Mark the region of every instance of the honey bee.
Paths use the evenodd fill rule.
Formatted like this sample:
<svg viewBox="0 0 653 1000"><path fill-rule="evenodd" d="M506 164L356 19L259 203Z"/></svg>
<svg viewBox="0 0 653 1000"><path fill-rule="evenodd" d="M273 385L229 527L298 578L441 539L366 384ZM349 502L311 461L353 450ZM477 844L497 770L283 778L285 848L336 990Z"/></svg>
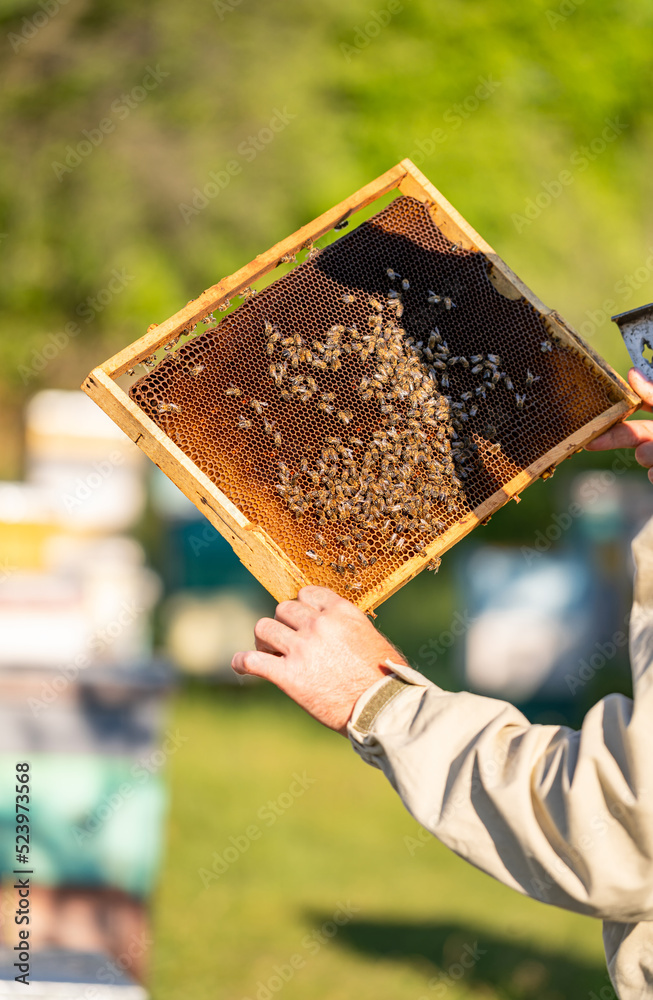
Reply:
<svg viewBox="0 0 653 1000"><path fill-rule="evenodd" d="M473 418L477 415L478 411L478 407L476 404L472 404L472 405L469 410L469 416Z"/></svg>
<svg viewBox="0 0 653 1000"><path fill-rule="evenodd" d="M282 399L287 402L293 401L292 400L292 393L287 390L281 390L280 394Z"/></svg>
<svg viewBox="0 0 653 1000"><path fill-rule="evenodd" d="M344 304L351 304L355 302L355 296L350 293L346 293L342 296L342 300Z"/></svg>
<svg viewBox="0 0 653 1000"><path fill-rule="evenodd" d="M443 301L444 301L445 308L449 311L453 308L456 308L455 304L449 296L445 296Z"/></svg>
<svg viewBox="0 0 653 1000"><path fill-rule="evenodd" d="M268 406L267 402L257 400L252 398L250 401L250 406L260 417L263 413L263 408Z"/></svg>
<svg viewBox="0 0 653 1000"><path fill-rule="evenodd" d="M435 573L439 570L441 563L441 557L436 557L428 563L426 568L431 571Z"/></svg>
<svg viewBox="0 0 653 1000"><path fill-rule="evenodd" d="M252 425L251 421L247 419L244 415L240 415L237 427L240 429L250 429Z"/></svg>
<svg viewBox="0 0 653 1000"><path fill-rule="evenodd" d="M324 360L317 358L313 358L311 364L316 368L320 370L326 370L328 364Z"/></svg>
<svg viewBox="0 0 653 1000"><path fill-rule="evenodd" d="M225 391L226 396L233 396L235 397L243 395L240 389L231 382L228 387Z"/></svg>
<svg viewBox="0 0 653 1000"><path fill-rule="evenodd" d="M250 298L257 293L255 291L251 286L247 286L238 293L240 297L246 300Z"/></svg>
<svg viewBox="0 0 653 1000"><path fill-rule="evenodd" d="M267 435L271 436L274 431L274 423L270 421L264 417L264 430Z"/></svg>
<svg viewBox="0 0 653 1000"><path fill-rule="evenodd" d="M203 370L204 372L206 365L199 363L192 366L189 371L192 376L196 377L200 375Z"/></svg>
<svg viewBox="0 0 653 1000"><path fill-rule="evenodd" d="M442 297L433 291L429 290L427 300L429 304L438 304L442 301Z"/></svg>
<svg viewBox="0 0 653 1000"><path fill-rule="evenodd" d="M314 550L310 549L306 551L306 556L313 561L316 565L320 566L323 565L323 560Z"/></svg>
<svg viewBox="0 0 653 1000"><path fill-rule="evenodd" d="M504 378L504 383L506 387L509 391L514 391L514 386L512 381L505 373L501 373Z"/></svg>
<svg viewBox="0 0 653 1000"><path fill-rule="evenodd" d="M267 355L271 357L274 353L275 349L275 345L274 343L270 341L266 346L266 351Z"/></svg>
<svg viewBox="0 0 653 1000"><path fill-rule="evenodd" d="M491 363L491 364L498 365L501 363L500 357L496 355L492 354L487 354L487 361Z"/></svg>
<svg viewBox="0 0 653 1000"><path fill-rule="evenodd" d="M552 343L548 340L544 340L540 345L542 353L551 352L553 348Z"/></svg>
<svg viewBox="0 0 653 1000"><path fill-rule="evenodd" d="M349 225L349 219L343 219L334 225L334 231L341 231Z"/></svg>
<svg viewBox="0 0 653 1000"><path fill-rule="evenodd" d="M312 247L308 252L305 257L305 261L311 261L315 259L321 252L319 248Z"/></svg>
<svg viewBox="0 0 653 1000"><path fill-rule="evenodd" d="M410 284L409 280L404 278L401 282L401 285L403 290L407 290L410 288Z"/></svg>
<svg viewBox="0 0 653 1000"><path fill-rule="evenodd" d="M157 409L159 413L181 413L181 407L177 404L170 402L159 401L157 405Z"/></svg>
<svg viewBox="0 0 653 1000"><path fill-rule="evenodd" d="M221 311L226 311L229 307L231 303L230 304L230 299L226 299L224 302L218 305L218 309Z"/></svg>
<svg viewBox="0 0 653 1000"><path fill-rule="evenodd" d="M489 446L487 450L490 454L495 455L499 453L501 446L499 442L495 442Z"/></svg>
<svg viewBox="0 0 653 1000"><path fill-rule="evenodd" d="M368 304L378 313L382 312L384 307L383 304L373 297L368 298Z"/></svg>
<svg viewBox="0 0 653 1000"><path fill-rule="evenodd" d="M281 447L282 441L282 437L281 433L277 431L276 433L275 431L273 438L274 444L277 448Z"/></svg>
<svg viewBox="0 0 653 1000"><path fill-rule="evenodd" d="M389 267L386 271L387 276L393 281L401 279L401 275Z"/></svg>
<svg viewBox="0 0 653 1000"><path fill-rule="evenodd" d="M520 396L519 394L515 394L516 407L519 411L523 409L526 398L525 394Z"/></svg>
<svg viewBox="0 0 653 1000"><path fill-rule="evenodd" d="M540 380L540 376L535 375L527 369L525 380L526 386L530 386L536 381Z"/></svg>
<svg viewBox="0 0 653 1000"><path fill-rule="evenodd" d="M361 581L354 581L345 585L345 590L349 591L350 590L361 590L363 585Z"/></svg>

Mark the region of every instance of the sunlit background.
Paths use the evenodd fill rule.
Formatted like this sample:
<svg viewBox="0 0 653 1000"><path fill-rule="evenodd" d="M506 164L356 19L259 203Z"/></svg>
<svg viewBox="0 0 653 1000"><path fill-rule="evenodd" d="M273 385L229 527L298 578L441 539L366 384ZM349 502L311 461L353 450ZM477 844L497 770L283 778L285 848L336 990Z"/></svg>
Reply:
<svg viewBox="0 0 653 1000"><path fill-rule="evenodd" d="M0 477L0 801L3 943L13 948L13 764L33 761L34 946L42 949L42 978L112 988L124 1000L208 1000L378 997L572 1000L606 988L599 924L522 899L466 865L422 834L381 776L267 685L238 683L227 667L234 650L250 645L253 622L274 604L197 511L77 388L90 370L214 283L408 155L544 302L557 310L624 375L629 361L611 315L653 300L653 69L650 46L653 10L646 1L487 2L247 0L124 3L120 0L3 0L1 27L0 277L2 322ZM587 707L609 690L630 691L623 631L629 604L629 539L653 510L652 488L629 454L578 455L447 555L438 577L423 573L380 608L377 623L420 669L446 688L464 687L516 701L533 721L579 724Z"/></svg>

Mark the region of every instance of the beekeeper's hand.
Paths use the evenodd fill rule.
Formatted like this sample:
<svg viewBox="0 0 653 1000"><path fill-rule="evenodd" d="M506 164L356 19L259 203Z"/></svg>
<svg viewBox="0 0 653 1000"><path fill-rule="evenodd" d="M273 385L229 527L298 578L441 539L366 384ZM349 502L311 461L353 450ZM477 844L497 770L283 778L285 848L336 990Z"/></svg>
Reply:
<svg viewBox="0 0 653 1000"><path fill-rule="evenodd" d="M653 420L631 420L619 423L587 445L587 450L592 451L634 447L636 461L645 468L649 469L648 478L653 483ZM644 377L637 369L633 368L629 372L628 379L632 388L643 400L642 409L651 411L653 404L653 383Z"/></svg>
<svg viewBox="0 0 653 1000"><path fill-rule="evenodd" d="M282 602L277 607L274 619L260 619L255 628L256 650L236 653L231 664L235 672L259 676L273 682L311 715L326 726L343 734L358 697L391 670L384 664L387 658L402 663L407 662L358 608L329 589L313 586L301 588L296 600Z"/></svg>

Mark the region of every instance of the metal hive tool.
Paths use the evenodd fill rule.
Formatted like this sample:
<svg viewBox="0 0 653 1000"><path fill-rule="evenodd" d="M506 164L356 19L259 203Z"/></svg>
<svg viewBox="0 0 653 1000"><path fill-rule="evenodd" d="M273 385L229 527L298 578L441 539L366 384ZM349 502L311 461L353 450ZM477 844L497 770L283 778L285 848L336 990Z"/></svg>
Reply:
<svg viewBox="0 0 653 1000"><path fill-rule="evenodd" d="M243 303L219 323L179 347L180 323L163 359L130 387L131 417L185 457L215 490L213 498L192 496L199 507L208 508L245 562L278 598L292 596L304 581L329 586L368 611L426 565L437 568L440 554L521 489L638 404L629 387L552 313L537 301L460 218L437 219L436 203L415 167L403 161L405 191L381 211L322 250L309 249L303 262L256 294L246 292ZM225 518L225 497L243 519L236 534ZM291 582L278 583L274 568L290 569ZM86 389L98 398L97 386L87 383ZM219 307L227 295L212 296ZM252 537L264 544L253 551Z"/></svg>

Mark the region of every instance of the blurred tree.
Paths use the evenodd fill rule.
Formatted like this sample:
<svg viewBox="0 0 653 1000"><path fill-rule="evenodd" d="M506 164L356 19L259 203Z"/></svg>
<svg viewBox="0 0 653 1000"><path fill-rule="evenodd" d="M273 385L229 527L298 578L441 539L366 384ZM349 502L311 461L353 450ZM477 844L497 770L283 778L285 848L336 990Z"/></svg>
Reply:
<svg viewBox="0 0 653 1000"><path fill-rule="evenodd" d="M545 301L556 306L623 370L628 359L605 315L652 297L653 241L651 210L651 67L649 45L653 8L644 1L516 5L507 0L465 3L390 0L374 12L362 1L328 0L319 6L303 0L218 0L183 7L171 0L149 0L135 7L120 0L40 0L34 5L7 0L0 14L5 52L0 71L0 133L5 151L0 168L0 236L3 345L0 473L18 473L18 416L23 400L41 385L77 386L90 367L184 304L188 299L401 158L409 154ZM277 115L273 142L263 129ZM613 122L612 139L601 141L607 122Z"/></svg>

